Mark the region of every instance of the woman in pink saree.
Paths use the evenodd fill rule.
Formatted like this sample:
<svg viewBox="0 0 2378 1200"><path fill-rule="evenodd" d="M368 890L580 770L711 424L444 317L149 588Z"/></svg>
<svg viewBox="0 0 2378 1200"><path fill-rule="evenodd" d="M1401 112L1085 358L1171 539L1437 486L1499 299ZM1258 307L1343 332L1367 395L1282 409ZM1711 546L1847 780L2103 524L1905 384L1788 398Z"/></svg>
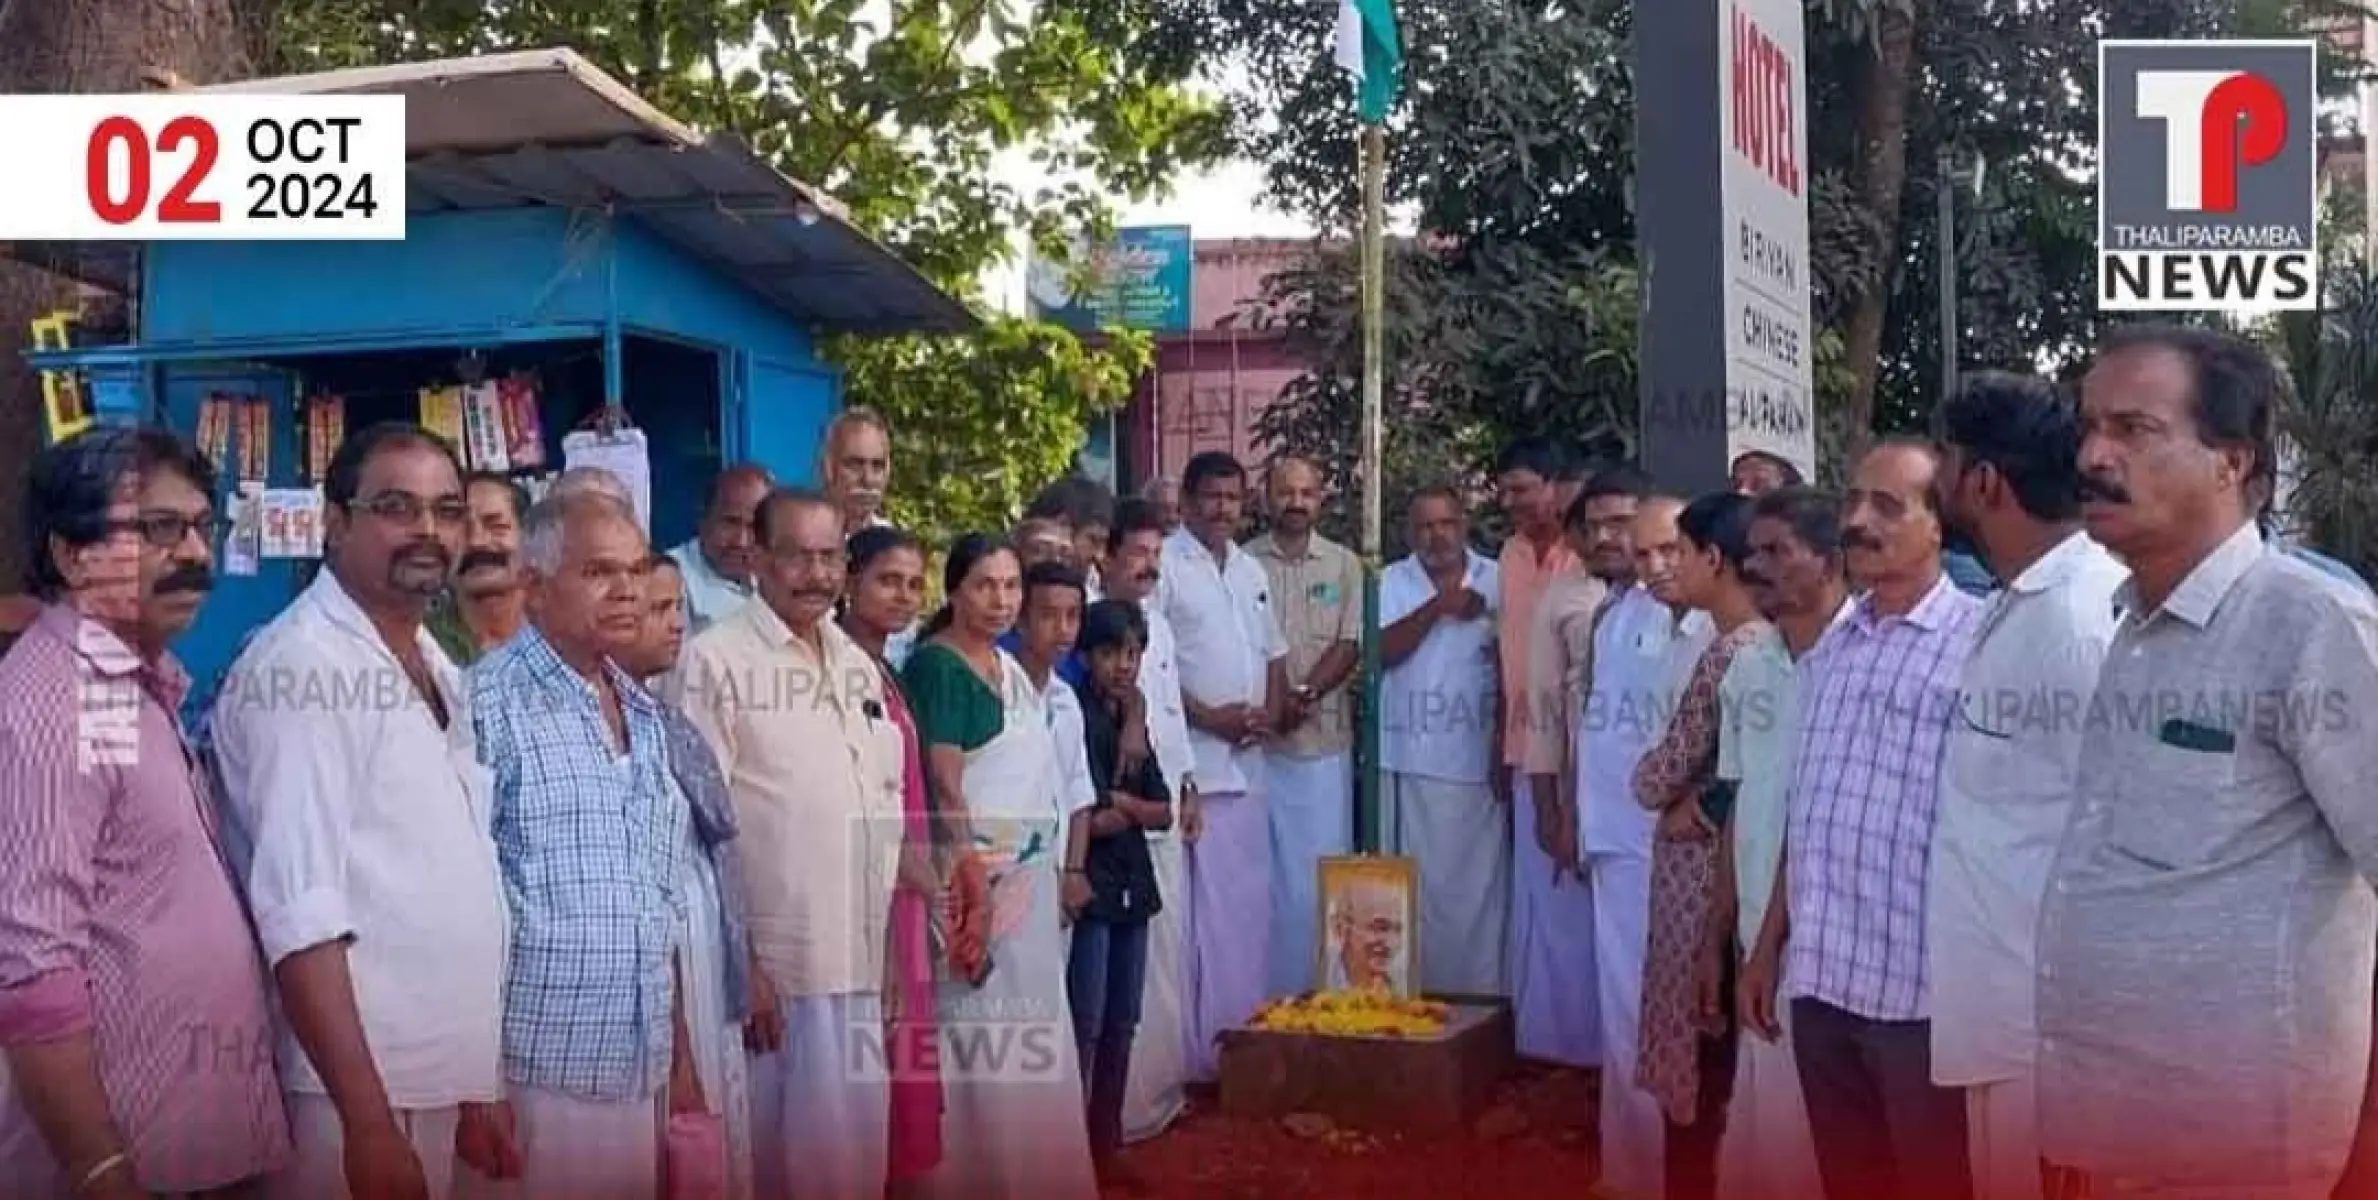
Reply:
<svg viewBox="0 0 2378 1200"><path fill-rule="evenodd" d="M891 915L885 992L887 1061L891 1067L888 1177L894 1195L928 1174L941 1160L942 1087L937 1068L933 926L943 890L933 864L925 775L915 727L896 673L884 659L887 641L913 625L922 602L926 563L920 546L911 536L888 527L874 527L852 536L847 549L850 575L841 623L846 633L873 656L883 672L889 716L902 731L905 759L903 802L905 845Z"/></svg>

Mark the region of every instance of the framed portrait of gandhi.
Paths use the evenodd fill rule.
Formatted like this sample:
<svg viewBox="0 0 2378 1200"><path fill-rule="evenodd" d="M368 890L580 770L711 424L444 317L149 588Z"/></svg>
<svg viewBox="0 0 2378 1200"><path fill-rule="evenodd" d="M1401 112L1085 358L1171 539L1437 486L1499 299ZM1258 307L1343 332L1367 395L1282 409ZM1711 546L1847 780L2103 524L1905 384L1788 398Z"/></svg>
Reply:
<svg viewBox="0 0 2378 1200"><path fill-rule="evenodd" d="M1416 860L1406 857L1339 856L1322 858L1317 865L1321 930L1315 987L1324 991L1382 991L1402 999L1417 998L1418 964L1418 876Z"/></svg>

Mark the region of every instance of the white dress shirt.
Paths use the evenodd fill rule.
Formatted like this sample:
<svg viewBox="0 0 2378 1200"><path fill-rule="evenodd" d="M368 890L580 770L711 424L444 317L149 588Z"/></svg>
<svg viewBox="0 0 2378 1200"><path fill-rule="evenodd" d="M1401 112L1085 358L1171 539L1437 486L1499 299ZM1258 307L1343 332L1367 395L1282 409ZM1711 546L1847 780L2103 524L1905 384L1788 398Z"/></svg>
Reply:
<svg viewBox="0 0 2378 1200"><path fill-rule="evenodd" d="M1934 1082L1945 1087L2004 1081L2029 1072L2034 1059L2037 928L2044 888L2069 821L2087 715L2117 622L2114 598L2128 571L2084 533L2075 532L1989 599L1961 678L1959 719L1952 721L1944 752L1927 906Z"/></svg>
<svg viewBox="0 0 2378 1200"><path fill-rule="evenodd" d="M1587 855L1622 855L1649 861L1659 815L1645 808L1636 797L1633 780L1640 759L1657 741L1699 656L1715 637L1714 623L1689 611L1682 620L1646 586L1636 584L1610 602L1595 631L1593 672L1579 735L1583 794L1579 799L1582 848Z"/></svg>
<svg viewBox="0 0 2378 1200"><path fill-rule="evenodd" d="M418 649L436 678L449 721L442 730L369 620L329 571L324 571L291 606L260 632L234 666L210 722L233 849L264 953L273 966L299 951L345 938L360 1021L393 1107L429 1109L502 1099L501 1022L509 924L491 831L493 775L479 763L461 676L426 630L418 634ZM283 1083L294 1092L325 1094L321 1079L283 1020L278 1051Z"/></svg>
<svg viewBox="0 0 2378 1200"><path fill-rule="evenodd" d="M1206 707L1266 704L1269 664L1286 656L1288 646L1271 604L1267 575L1252 555L1233 545L1220 562L1185 528L1169 536L1163 546L1158 605L1173 627L1183 697ZM1240 749L1192 725L1190 733L1198 782L1202 790L1220 795L1245 792L1261 771L1262 745Z"/></svg>
<svg viewBox="0 0 2378 1200"><path fill-rule="evenodd" d="M1095 807L1100 791L1091 771L1087 756L1084 717L1076 690L1057 672L1052 670L1041 692L1056 748L1059 784L1062 791L1059 807L1068 817Z"/></svg>
<svg viewBox="0 0 2378 1200"><path fill-rule="evenodd" d="M1148 630L1147 645L1143 651L1139 681L1152 751L1168 787L1177 798L1183 789L1195 782L1195 760L1180 684L1176 637L1170 622L1151 598L1139 605ZM1171 830L1147 832L1150 838L1169 837Z"/></svg>
<svg viewBox="0 0 2378 1200"><path fill-rule="evenodd" d="M1383 672L1381 684L1381 764L1386 771L1460 784L1481 785L1490 782L1499 696L1494 661L1500 602L1499 569L1494 561L1468 551L1466 586L1486 600L1484 611L1473 620L1439 619L1408 658ZM1430 602L1438 589L1417 557L1406 557L1387 567L1380 580L1380 627L1404 620Z"/></svg>

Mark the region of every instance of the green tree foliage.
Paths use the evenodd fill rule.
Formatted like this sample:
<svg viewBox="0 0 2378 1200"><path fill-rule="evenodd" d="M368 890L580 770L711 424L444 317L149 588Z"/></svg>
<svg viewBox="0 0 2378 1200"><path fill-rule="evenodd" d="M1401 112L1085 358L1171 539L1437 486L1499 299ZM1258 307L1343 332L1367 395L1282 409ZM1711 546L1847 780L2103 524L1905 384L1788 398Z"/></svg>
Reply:
<svg viewBox="0 0 2378 1200"><path fill-rule="evenodd" d="M2095 304L2096 43L2101 37L2272 36L2353 4L2328 0L1808 0L1812 278L1822 459L1867 433L1925 429L1941 377L1937 204L1941 186L1955 187L1960 364L2027 369L2077 359L2101 328ZM1390 125L1389 203L1416 218L1425 252L1404 251L1390 304L1389 458L1400 470L1475 467L1477 450L1516 434L1550 430L1588 449L1632 449L1636 431L1634 210L1661 199L1635 190L1629 0L1399 0L1412 81ZM1241 95L1250 148L1267 165L1273 199L1342 236L1355 210L1357 177L1350 91L1327 62L1328 7L1295 0L1172 0L1160 36L1201 45L1248 82ZM1314 350L1319 366L1270 417L1270 431L1294 448L1352 458L1354 297L1343 266L1325 255L1321 266L1275 278L1266 303L1273 319ZM1908 46L1904 95L1880 112L1888 74L1877 64L1895 35ZM1863 361L1853 333L1862 306L1882 323ZM1899 162L1881 164L1873 130L1893 130Z"/></svg>
<svg viewBox="0 0 2378 1200"><path fill-rule="evenodd" d="M590 57L670 114L706 130L738 135L791 176L822 186L847 204L854 219L955 294L981 302L981 279L1025 233L1043 250L1061 253L1073 235L1101 233L1109 219L1104 196L1143 196L1228 150L1226 112L1183 85L1193 63L1145 38L1151 18L1140 5L1097 0L657 0L248 0L260 59L277 73L565 44ZM835 340L827 355L846 370L846 400L883 411L898 433L892 511L929 536L1006 524L1032 492L1067 469L1087 419L1121 404L1151 359L1148 340L1127 334L1086 342L1050 325L996 316L981 335L960 339ZM1054 182L1029 194L998 178L996 161L1026 152Z"/></svg>

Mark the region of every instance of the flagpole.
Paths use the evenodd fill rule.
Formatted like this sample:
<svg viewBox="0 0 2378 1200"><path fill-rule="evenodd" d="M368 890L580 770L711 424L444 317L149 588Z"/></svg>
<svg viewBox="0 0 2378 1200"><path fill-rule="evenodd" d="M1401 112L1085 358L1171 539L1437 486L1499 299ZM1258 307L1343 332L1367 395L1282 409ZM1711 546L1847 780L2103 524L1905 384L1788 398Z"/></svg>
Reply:
<svg viewBox="0 0 2378 1200"><path fill-rule="evenodd" d="M1391 849L1392 832L1386 829L1381 752L1381 641L1379 587L1384 547L1382 514L1385 486L1383 440L1384 343L1384 132L1381 122L1364 122L1361 137L1362 205L1361 283L1362 360L1360 477L1362 490L1363 627L1362 785L1358 811L1358 834L1363 845L1376 852Z"/></svg>

